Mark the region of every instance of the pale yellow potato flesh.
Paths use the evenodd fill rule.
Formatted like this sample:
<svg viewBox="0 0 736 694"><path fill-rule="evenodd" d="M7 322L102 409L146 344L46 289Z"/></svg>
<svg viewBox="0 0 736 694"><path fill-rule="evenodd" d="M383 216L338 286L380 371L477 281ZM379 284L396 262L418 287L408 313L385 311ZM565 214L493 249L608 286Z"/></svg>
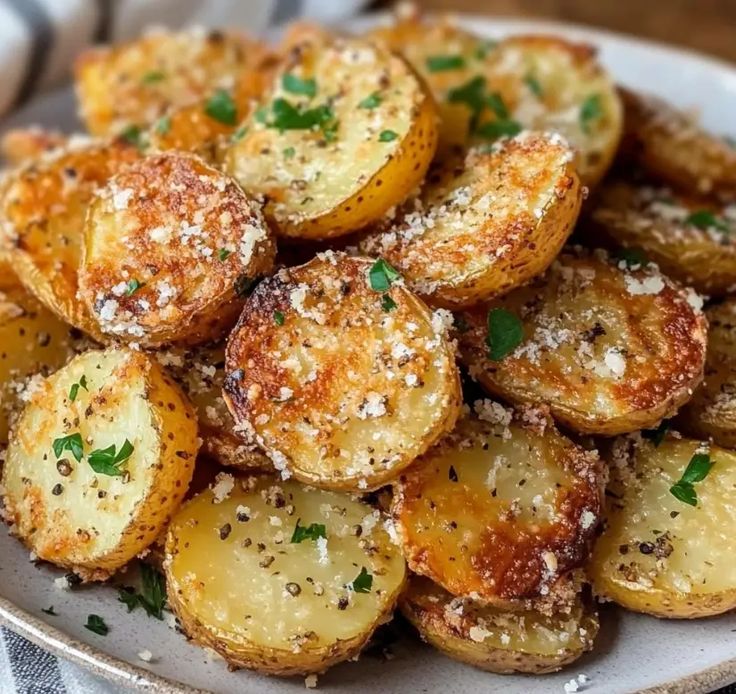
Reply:
<svg viewBox="0 0 736 694"><path fill-rule="evenodd" d="M174 519L167 534L165 568L170 603L189 637L215 650L232 665L280 675L316 673L357 654L378 625L390 616L405 580L405 562L398 547L392 543L377 510L346 495L307 488L293 482L277 482L268 477L239 479L224 499L207 489L184 505ZM298 523L301 529L320 524L324 537L310 536L299 542L291 542ZM355 579L364 572L372 578L363 578L353 590Z"/></svg>
<svg viewBox="0 0 736 694"><path fill-rule="evenodd" d="M611 475L604 530L594 549L588 571L596 593L603 598L614 601L628 609L661 617L694 618L720 614L736 607L736 566L733 559L736 548L736 513L732 497L736 482L736 455L732 451L686 439L667 438L657 446L652 442L636 437L617 439L609 457ZM704 480L693 484L698 499L695 507L681 501L669 491L677 483L694 455L706 451L714 465Z"/></svg>
<svg viewBox="0 0 736 694"><path fill-rule="evenodd" d="M104 351L88 351L34 387L28 404L13 428L2 474L4 513L13 533L27 545L38 558L75 571L86 580L104 580L152 544L166 526L187 491L198 447L196 419L189 403L155 363L143 353L117 347ZM126 439L134 447L129 457L114 470L95 471L90 454L115 446L115 454L123 450ZM78 434L81 438L82 458L65 448L58 457L54 451L54 440Z"/></svg>

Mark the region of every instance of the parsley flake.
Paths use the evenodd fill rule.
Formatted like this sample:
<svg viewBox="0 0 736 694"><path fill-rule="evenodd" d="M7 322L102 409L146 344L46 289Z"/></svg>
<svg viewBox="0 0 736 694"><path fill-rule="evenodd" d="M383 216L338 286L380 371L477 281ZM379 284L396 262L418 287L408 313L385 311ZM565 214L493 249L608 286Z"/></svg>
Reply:
<svg viewBox="0 0 736 694"><path fill-rule="evenodd" d="M379 142L390 142L398 138L398 134L394 131L386 129L382 131L379 135Z"/></svg>
<svg viewBox="0 0 736 694"><path fill-rule="evenodd" d="M134 278L128 281L126 286L125 295L129 297L133 295L137 290L141 288L145 285Z"/></svg>
<svg viewBox="0 0 736 694"><path fill-rule="evenodd" d="M118 590L118 601L126 605L128 613L129 613L139 606L138 595L133 587L127 586L121 586Z"/></svg>
<svg viewBox="0 0 736 694"><path fill-rule="evenodd" d="M42 608L42 612L48 615L53 616L58 616L58 615L57 611L56 613L53 606L51 606L47 608Z"/></svg>
<svg viewBox="0 0 736 694"><path fill-rule="evenodd" d="M655 447L658 447L663 441L671 426L670 422L667 420L663 420L656 429L642 431L642 436L652 442Z"/></svg>
<svg viewBox="0 0 736 694"><path fill-rule="evenodd" d="M141 588L137 593L135 588L128 586L121 587L118 592L118 601L126 605L130 613L138 607L142 607L148 616L163 620L163 610L166 605L167 598L165 580L162 574L153 567L147 564L140 564Z"/></svg>
<svg viewBox="0 0 736 694"><path fill-rule="evenodd" d="M69 398L71 402L74 402L77 398L80 387L87 391L88 391L86 376L83 374L78 382L74 383L71 387L69 393Z"/></svg>
<svg viewBox="0 0 736 694"><path fill-rule="evenodd" d="M440 55L436 56L431 56L426 59L426 63L427 69L431 72L436 72L461 69L465 66L465 61L463 57L459 55Z"/></svg>
<svg viewBox="0 0 736 694"><path fill-rule="evenodd" d="M248 130L247 126L243 125L234 131L230 137L230 142L236 142L240 140L244 137Z"/></svg>
<svg viewBox="0 0 736 694"><path fill-rule="evenodd" d="M291 543L300 543L305 540L312 540L316 541L319 538L327 538L325 525L321 524L313 523L308 526L300 526L300 517L297 522L291 538Z"/></svg>
<svg viewBox="0 0 736 694"><path fill-rule="evenodd" d="M303 79L291 73L287 73L282 76L282 88L286 91L298 95L303 95L311 98L315 96L317 92L317 87L315 79Z"/></svg>
<svg viewBox="0 0 736 694"><path fill-rule="evenodd" d="M285 318L283 313L279 310L275 310L273 313L273 319L276 324L280 326L284 325Z"/></svg>
<svg viewBox="0 0 736 694"><path fill-rule="evenodd" d="M112 476L122 476L126 473L121 469L123 464L129 459L135 449L127 438L118 452L114 444L104 449L97 449L91 452L88 457L88 462L91 468L97 473Z"/></svg>
<svg viewBox="0 0 736 694"><path fill-rule="evenodd" d="M543 94L543 90L541 84L535 76L530 73L525 76L524 82L531 92L538 98L542 98Z"/></svg>
<svg viewBox="0 0 736 694"><path fill-rule="evenodd" d="M232 253L232 251L228 250L229 249L223 247L219 249L218 254L218 259L222 262L226 260Z"/></svg>
<svg viewBox="0 0 736 694"><path fill-rule="evenodd" d="M373 93L359 102L358 107L366 109L373 109L379 106L382 102L382 98L378 92L373 92Z"/></svg>
<svg viewBox="0 0 736 694"><path fill-rule="evenodd" d="M593 122L599 120L603 114L603 110L600 95L596 94L592 94L585 99L581 105L579 115L580 122L582 130L588 135L591 131L591 126Z"/></svg>
<svg viewBox="0 0 736 694"><path fill-rule="evenodd" d="M484 60L487 56L490 51L494 49L497 45L497 41L491 40L490 39L482 41L475 51L475 58L478 60Z"/></svg>
<svg viewBox="0 0 736 694"><path fill-rule="evenodd" d="M373 582L373 576L367 572L366 568L363 566L360 572L348 587L357 593L370 593Z"/></svg>
<svg viewBox="0 0 736 694"><path fill-rule="evenodd" d="M295 148L293 147L288 147L283 150L283 154L284 158L289 159L293 158L295 155Z"/></svg>
<svg viewBox="0 0 736 694"><path fill-rule="evenodd" d="M160 82L164 80L166 76L164 72L155 70L145 73L141 79L141 83L146 85L153 84Z"/></svg>
<svg viewBox="0 0 736 694"><path fill-rule="evenodd" d="M506 121L509 117L509 111L501 95L497 92L493 92L486 97L486 102L487 104L498 118Z"/></svg>
<svg viewBox="0 0 736 694"><path fill-rule="evenodd" d="M85 626L85 628L99 635L105 636L109 633L109 629L103 618L95 614L89 614Z"/></svg>
<svg viewBox="0 0 736 694"><path fill-rule="evenodd" d="M397 307L396 303L390 295L386 293L382 295L381 307L383 311L387 313L393 310Z"/></svg>
<svg viewBox="0 0 736 694"><path fill-rule="evenodd" d="M237 120L237 108L235 102L227 90L219 89L208 100L205 105L205 113L212 118L226 125L236 126Z"/></svg>
<svg viewBox="0 0 736 694"><path fill-rule="evenodd" d="M52 443L52 448L57 459L60 458L64 450L70 451L76 460L80 462L83 456L83 441L80 433L76 433L55 439Z"/></svg>
<svg viewBox="0 0 736 694"><path fill-rule="evenodd" d="M119 137L124 141L136 147L140 150L144 149L146 145L143 132L138 125L132 124L121 131Z"/></svg>
<svg viewBox="0 0 736 694"><path fill-rule="evenodd" d="M394 282L400 279L400 274L389 264L384 260L379 258L372 266L369 271L369 281L372 290L379 292L386 292Z"/></svg>
<svg viewBox="0 0 736 694"><path fill-rule="evenodd" d="M169 133L171 129L171 116L165 115L158 119L155 125L155 129L156 133L163 136Z"/></svg>
<svg viewBox="0 0 736 694"><path fill-rule="evenodd" d="M716 461L711 461L709 454L703 453L693 455L681 477L681 479L670 488L670 493L682 502L692 506L697 506L697 494L695 490L694 484L705 479Z"/></svg>
<svg viewBox="0 0 736 694"><path fill-rule="evenodd" d="M256 119L263 123L268 127L275 128L282 132L288 130L307 130L319 127L324 132L325 128L334 127L335 120L333 111L330 106L323 104L311 109L303 109L295 106L285 99L277 97L271 105L271 114L272 118L269 122L267 110L257 112Z"/></svg>
<svg viewBox="0 0 736 694"><path fill-rule="evenodd" d="M624 248L619 250L615 253L615 257L620 261L623 261L628 269L634 269L645 266L650 262L643 250L638 248Z"/></svg>
<svg viewBox="0 0 736 694"><path fill-rule="evenodd" d="M714 228L723 232L729 232L730 230L726 223L711 212L707 210L698 210L693 212L685 219L685 223L689 225L694 226L702 230L706 230L710 228Z"/></svg>
<svg viewBox="0 0 736 694"><path fill-rule="evenodd" d="M516 349L523 340L523 329L522 324L518 317L504 308L494 308L489 311L487 318L487 332L486 343L489 349L488 356L491 360L500 361Z"/></svg>
<svg viewBox="0 0 736 694"><path fill-rule="evenodd" d="M494 140L503 137L512 137L518 134L522 131L522 127L520 123L514 120L499 119L485 123L476 130L477 134L482 137Z"/></svg>

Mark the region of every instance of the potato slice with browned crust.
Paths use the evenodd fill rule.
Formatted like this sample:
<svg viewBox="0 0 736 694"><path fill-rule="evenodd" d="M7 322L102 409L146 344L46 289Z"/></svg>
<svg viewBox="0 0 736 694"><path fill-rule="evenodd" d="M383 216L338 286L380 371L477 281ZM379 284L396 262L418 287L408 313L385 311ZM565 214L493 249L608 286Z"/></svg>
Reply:
<svg viewBox="0 0 736 694"><path fill-rule="evenodd" d="M415 627L423 639L448 656L490 672L501 673L518 672L536 674L554 672L569 664L591 649L599 628L596 609L578 595L574 604L566 610L549 615L531 609L510 611L467 598L456 598L424 576L412 576L399 604L402 613Z"/></svg>
<svg viewBox="0 0 736 694"><path fill-rule="evenodd" d="M377 626L389 618L404 583L406 563L382 523L381 512L346 495L307 488L293 482L277 483L266 477L239 481L227 495L216 496L212 490L202 492L183 506L171 524L167 535L165 568L169 600L188 637L216 651L233 666L254 669L262 673L282 675L318 673L343 660L356 656Z"/></svg>
<svg viewBox="0 0 736 694"><path fill-rule="evenodd" d="M463 313L458 320L461 359L486 390L514 402L546 403L555 419L581 433L611 435L655 426L664 417L670 417L691 395L703 376L707 323L701 310L702 302L693 291L679 288L650 265L643 267L635 260L614 260L599 252L591 256L563 254L542 278L506 296Z"/></svg>
<svg viewBox="0 0 736 694"><path fill-rule="evenodd" d="M439 105L441 118L441 147L445 150L516 134L524 128L561 133L579 153L577 164L583 184L592 185L602 178L612 161L620 140L622 125L622 108L613 81L596 60L594 47L569 42L554 36L513 36L500 42L483 40L457 27L451 18L422 21L414 16L368 34L402 52L429 84Z"/></svg>
<svg viewBox="0 0 736 694"><path fill-rule="evenodd" d="M244 123L245 133L225 154L225 168L250 193L265 196L265 214L283 236L313 239L329 238L349 233L381 218L390 208L399 203L422 181L436 148L437 129L435 104L422 81L402 58L384 48L359 39L337 39L333 42L307 41L294 50L276 78L268 100Z"/></svg>
<svg viewBox="0 0 736 694"><path fill-rule="evenodd" d="M231 92L244 73L258 69L269 53L265 45L240 33L194 28L186 31L172 32L159 30L127 43L91 48L81 55L75 66L76 87L82 117L91 133L98 135L116 135L130 128L143 129L171 110L200 103L215 97L214 120L233 120L232 126L237 125L237 116L230 113Z"/></svg>
<svg viewBox="0 0 736 694"><path fill-rule="evenodd" d="M597 541L588 570L597 594L630 609L661 617L696 618L719 614L736 608L736 565L733 560L736 549L736 512L733 501L733 491L736 486L736 453L691 440L669 437L660 442L634 435L616 440L608 457L611 471L604 532Z"/></svg>
<svg viewBox="0 0 736 694"><path fill-rule="evenodd" d="M35 159L47 152L62 146L66 143L68 136L53 130L46 130L38 126L11 129L5 132L0 139L0 153L10 165L19 165L29 160Z"/></svg>
<svg viewBox="0 0 736 694"><path fill-rule="evenodd" d="M82 262L79 271L79 296L105 335L154 347L172 341L203 342L220 337L236 320L247 287L259 276L271 269L276 247L258 206L231 179L193 155L172 151L148 157L118 173L95 195L87 214Z"/></svg>
<svg viewBox="0 0 736 694"><path fill-rule="evenodd" d="M432 315L426 306L397 280L397 274L383 262L326 252L303 266L280 271L259 285L247 301L238 324L230 336L226 356L225 398L240 430L257 441L270 455L278 468L304 482L331 489L362 490L378 488L390 480L454 426L459 409L460 385L453 350L446 338L444 320L452 317L445 311Z"/></svg>
<svg viewBox="0 0 736 694"><path fill-rule="evenodd" d="M4 512L12 531L41 559L71 569L88 580L104 580L157 539L183 498L189 484L198 446L196 419L189 403L153 360L141 352L125 349L85 352L37 386L12 431L2 476Z"/></svg>
<svg viewBox="0 0 736 694"><path fill-rule="evenodd" d="M455 308L472 305L525 283L545 270L557 254L572 230L581 207L582 191L573 163L573 153L561 137L527 133L486 150L471 151L464 161L447 161L432 170L419 197L409 202L401 215L386 230L368 234L360 248L368 254L387 258L404 276L408 285L432 304Z"/></svg>
<svg viewBox="0 0 736 694"><path fill-rule="evenodd" d="M736 193L736 149L727 141L705 131L698 123L694 116L678 110L664 100L649 94L641 94L621 87L619 91L624 105L624 135L621 148L623 158L633 161L654 177L693 193L715 193L733 197Z"/></svg>
<svg viewBox="0 0 736 694"><path fill-rule="evenodd" d="M513 606L515 600L544 598L564 586L566 574L586 560L600 514L603 473L596 452L586 451L558 433L544 411L531 408L513 414L500 405L487 400L476 402L477 417L470 415L461 420L454 431L402 473L394 487L392 513L410 569L432 579L454 595L473 598L501 606Z"/></svg>
<svg viewBox="0 0 736 694"><path fill-rule="evenodd" d="M736 289L736 204L723 205L714 200L678 193L667 187L621 180L614 180L603 184L590 210L591 233L598 241L602 236L625 248L642 251L646 257L657 263L666 274L703 292L711 294L723 294Z"/></svg>
<svg viewBox="0 0 736 694"><path fill-rule="evenodd" d="M8 174L0 184L0 252L6 253L22 283L49 308L64 320L98 338L102 335L84 305L77 297L78 277L85 215L95 190L119 169L139 158L138 149L124 142L96 143L83 139L73 139L66 147L59 149Z"/></svg>

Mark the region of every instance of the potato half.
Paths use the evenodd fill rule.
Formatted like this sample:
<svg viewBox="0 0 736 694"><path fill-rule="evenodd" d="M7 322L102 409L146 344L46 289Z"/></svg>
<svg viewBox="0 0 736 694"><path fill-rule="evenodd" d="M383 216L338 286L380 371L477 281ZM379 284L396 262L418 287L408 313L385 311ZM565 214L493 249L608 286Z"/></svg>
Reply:
<svg viewBox="0 0 736 694"><path fill-rule="evenodd" d="M100 339L101 333L83 303L77 298L78 278L85 215L95 190L119 169L139 158L139 152L135 147L122 141L107 143L95 143L85 139L72 139L68 145L9 173L0 184L0 252L6 253L21 282L51 310L67 322Z"/></svg>
<svg viewBox="0 0 736 694"><path fill-rule="evenodd" d="M331 43L310 41L291 52L266 101L245 123L245 134L226 151L225 168L250 193L266 197L265 214L281 235L311 239L331 238L351 232L381 218L391 207L402 202L424 177L436 147L437 131L435 103L421 80L401 57L369 42L356 39L338 39Z"/></svg>
<svg viewBox="0 0 736 694"><path fill-rule="evenodd" d="M441 118L440 145L443 150L491 140L527 129L561 133L579 153L577 164L583 184L592 185L601 179L611 164L620 140L622 127L622 105L611 78L596 60L594 48L550 36L514 36L499 42L485 40L459 29L451 19L422 21L413 17L373 32L372 37L403 53L431 87L439 106Z"/></svg>
<svg viewBox="0 0 736 694"><path fill-rule="evenodd" d="M159 30L127 43L92 48L82 54L75 65L76 88L82 117L91 133L98 135L116 135L132 126L143 128L174 109L200 103L221 92L230 93L245 72L257 69L268 52L265 45L239 33L194 28L187 31L171 32Z"/></svg>
<svg viewBox="0 0 736 694"><path fill-rule="evenodd" d="M387 258L404 276L409 286L433 304L454 308L472 305L525 283L546 269L557 254L572 230L580 210L582 191L573 162L573 153L562 139L556 136L526 133L486 151L472 151L464 161L445 162L432 170L419 198L410 202L402 214L387 230L369 234L360 247L368 254Z"/></svg>
<svg viewBox="0 0 736 694"><path fill-rule="evenodd" d="M694 440L667 438L658 445L635 436L616 440L609 457L611 472L604 532L596 543L588 570L596 593L629 609L661 617L694 618L718 614L736 608L736 566L733 559L736 548L736 513L733 502L733 490L736 486L736 453L714 446L708 447ZM679 482L696 455L705 455L714 463L704 479L691 484L694 506L681 500L670 489Z"/></svg>
<svg viewBox="0 0 736 694"><path fill-rule="evenodd" d="M6 520L11 524L11 529L39 558L73 570L86 580L104 580L152 543L166 526L183 497L191 478L198 446L196 418L179 390L150 358L139 352L121 348L86 352L35 387L28 404L13 428L2 476Z"/></svg>
<svg viewBox="0 0 736 694"><path fill-rule="evenodd" d="M708 294L723 294L736 289L736 206L719 204L715 201L678 193L667 187L616 180L604 184L599 191L590 213L591 230L598 243L602 236L625 248L641 251L668 275Z"/></svg>
<svg viewBox="0 0 736 694"><path fill-rule="evenodd" d="M706 312L709 325L705 372L703 381L692 397L679 412L677 422L678 427L697 437L712 438L716 444L729 448L736 449L736 299L732 298L710 308Z"/></svg>
<svg viewBox="0 0 736 694"><path fill-rule="evenodd" d="M488 400L476 403L477 416L466 416L455 430L402 474L394 487L392 513L410 569L427 576L454 595L473 598L504 607L512 606L514 600L542 598L555 592L556 584L587 558L601 509L602 468L595 452L586 451L558 433L543 411L531 408L518 412L512 422L512 412Z"/></svg>
<svg viewBox="0 0 736 694"><path fill-rule="evenodd" d="M231 179L193 155L171 151L145 158L111 178L95 195L86 220L82 261L79 271L79 295L105 335L151 347L174 341L197 343L217 338L236 321L247 288L257 277L271 269L276 247L258 206Z"/></svg>
<svg viewBox="0 0 736 694"><path fill-rule="evenodd" d="M637 164L654 177L693 193L715 193L733 197L736 193L736 149L724 139L704 131L693 115L678 110L664 100L649 94L642 94L621 88L620 93L624 107L624 136L622 142L622 154L624 158Z"/></svg>
<svg viewBox="0 0 736 694"><path fill-rule="evenodd" d="M267 477L239 482L224 500L208 489L187 502L175 517L167 534L165 567L169 601L189 637L221 654L232 666L249 668L268 674L289 675L321 672L338 662L357 655L376 627L389 618L405 580L405 561L384 528L379 511L346 495L303 487L295 482L277 483Z"/></svg>
<svg viewBox="0 0 736 694"><path fill-rule="evenodd" d="M302 481L319 487L360 491L378 488L392 478L453 427L460 407L460 385L453 350L447 340L443 319L451 316L445 311L432 315L425 305L397 280L390 282L383 262L326 252L303 266L281 271L261 283L247 301L241 319L229 339L226 356L225 398L241 432L255 438L268 452L278 468ZM388 282L380 292L371 287L379 280Z"/></svg>
<svg viewBox="0 0 736 694"><path fill-rule="evenodd" d="M422 638L447 656L490 672L505 673L516 672L538 674L553 672L575 661L585 652L591 649L599 628L599 624L595 608L578 597L573 606L566 611L547 615L535 610L508 611L467 598L456 598L424 576L412 576L399 602L400 611L415 627Z"/></svg>
<svg viewBox="0 0 736 694"><path fill-rule="evenodd" d="M707 322L700 308L703 302L690 290L684 290L659 273L654 266L630 268L600 252L593 255L562 254L544 276L498 300L462 313L457 322L461 359L485 389L513 402L546 403L555 419L581 433L612 435L655 426L662 418L672 416L689 397L702 378L705 356ZM519 339L506 356L491 357L489 341L505 339L504 329L495 324L499 310L519 328Z"/></svg>

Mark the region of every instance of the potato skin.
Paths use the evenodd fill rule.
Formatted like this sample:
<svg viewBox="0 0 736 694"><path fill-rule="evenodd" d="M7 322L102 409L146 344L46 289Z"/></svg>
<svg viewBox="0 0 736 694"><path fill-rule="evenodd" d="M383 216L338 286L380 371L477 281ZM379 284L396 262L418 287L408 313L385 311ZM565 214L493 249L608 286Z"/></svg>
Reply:
<svg viewBox="0 0 736 694"><path fill-rule="evenodd" d="M356 656L377 626L389 619L405 581L405 564L399 550L392 544L378 511L346 495L304 487L293 482L277 482L268 477L239 479L224 499L207 490L185 503L171 524L167 535L165 569L170 603L189 638L218 652L233 667L244 667L263 673L283 676L323 672L334 664ZM296 525L308 526L315 522L323 525L325 542L321 550L316 540L290 541ZM347 589L364 566L373 579L367 593ZM243 628L243 612L253 620Z"/></svg>
<svg viewBox="0 0 736 694"><path fill-rule="evenodd" d="M281 271L261 283L248 299L240 319L227 343L224 397L240 431L267 451L277 468L307 484L329 489L367 491L385 484L452 428L460 408L460 385L452 348L447 341L442 313L432 315L424 304L398 281L386 292L374 291L369 284L370 259L326 252L303 266ZM388 299L396 305L388 310L382 307Z"/></svg>
<svg viewBox="0 0 736 694"><path fill-rule="evenodd" d="M384 257L400 271L409 285L431 304L449 308L460 308L473 305L525 283L545 270L560 250L573 228L582 203L582 189L573 164L573 153L560 136L526 133L492 148L489 152L471 151L463 162L447 162L431 171L419 198L409 202L401 215L386 231L369 234L360 245L365 254Z"/></svg>
<svg viewBox="0 0 736 694"><path fill-rule="evenodd" d="M177 388L148 356L136 351L122 349L86 352L37 386L13 430L2 475L4 514L13 532L41 559L72 570L86 580L104 580L157 539L182 499L191 478L198 445L196 420L190 406ZM94 471L88 457L92 451L114 445L119 451L127 438L134 449L122 468L123 476L112 476ZM51 449L53 440L76 432L83 438L83 457L79 462L71 451L64 451L60 457L68 467L63 471ZM72 385L80 384L72 402Z"/></svg>
<svg viewBox="0 0 736 694"><path fill-rule="evenodd" d="M632 610L666 618L699 618L722 613L736 608L736 575L734 571L734 513L731 496L736 480L736 455L731 451L684 438L667 437L658 446L636 435L617 439L605 456L610 465L611 474L604 531L596 543L588 570L596 594ZM706 452L715 463L703 481L694 483L698 506L694 507L681 501L670 492L670 487L680 479L694 454Z"/></svg>
<svg viewBox="0 0 736 694"><path fill-rule="evenodd" d="M546 403L555 419L579 433L609 435L655 427L662 418L671 416L690 396L701 380L704 366L707 323L698 296L672 283L653 267L631 269L600 251L592 255L568 253L561 255L544 276L504 297L462 313L458 321L459 354L471 373L487 391L517 403ZM494 308L505 308L521 320L524 340L512 353L497 362L488 358L487 315Z"/></svg>
<svg viewBox="0 0 736 694"><path fill-rule="evenodd" d="M122 141L103 143L74 138L65 146L8 174L0 184L0 252L7 255L23 285L59 317L99 340L102 335L82 302L77 299L78 277L85 215L95 190L117 171L138 159L140 155L136 147Z"/></svg>
<svg viewBox="0 0 736 694"><path fill-rule="evenodd" d="M355 39L337 39L333 42L307 41L291 52L261 106L244 124L248 131L226 151L224 167L249 193L266 198L264 213L279 235L312 240L333 238L359 229L379 220L391 207L402 202L423 179L437 145L436 105L421 80L401 57L371 43ZM318 126L297 128L295 123L287 123L280 129L274 123L276 107L296 109L303 113L329 108L331 113ZM315 80L315 96L299 96L283 86L287 75ZM360 106L369 96L377 100L373 107Z"/></svg>
<svg viewBox="0 0 736 694"><path fill-rule="evenodd" d="M585 451L557 432L545 412L531 407L513 414L497 403L481 401L475 405L480 417L468 416L461 420L454 431L402 473L394 487L392 513L410 569L433 580L454 595L477 599L492 605L512 608L520 600L540 600L568 588L563 585L570 571L580 566L587 558L601 509L604 472L595 452Z"/></svg>
<svg viewBox="0 0 736 694"><path fill-rule="evenodd" d="M234 181L193 155L174 151L149 156L115 175L93 198L86 221L82 260L79 272L79 296L106 336L153 347L176 341L193 344L218 338L234 323L243 303L238 287L271 270L275 251L273 239L256 202L246 196Z"/></svg>
<svg viewBox="0 0 736 694"><path fill-rule="evenodd" d="M399 603L400 611L413 625L423 639L449 657L490 672L505 674L516 672L534 674L554 672L575 661L585 652L591 650L599 625L595 608L578 597L574 605L566 611L547 616L534 610L506 611L469 599L456 598L425 577L412 575Z"/></svg>
<svg viewBox="0 0 736 694"><path fill-rule="evenodd" d="M613 179L603 184L592 202L586 231L587 237L597 243L606 240L617 246L640 250L669 276L702 292L712 295L722 295L736 288L736 219L729 206L690 193L682 194L670 188L647 181ZM701 228L691 221L704 213L712 214L715 226Z"/></svg>

